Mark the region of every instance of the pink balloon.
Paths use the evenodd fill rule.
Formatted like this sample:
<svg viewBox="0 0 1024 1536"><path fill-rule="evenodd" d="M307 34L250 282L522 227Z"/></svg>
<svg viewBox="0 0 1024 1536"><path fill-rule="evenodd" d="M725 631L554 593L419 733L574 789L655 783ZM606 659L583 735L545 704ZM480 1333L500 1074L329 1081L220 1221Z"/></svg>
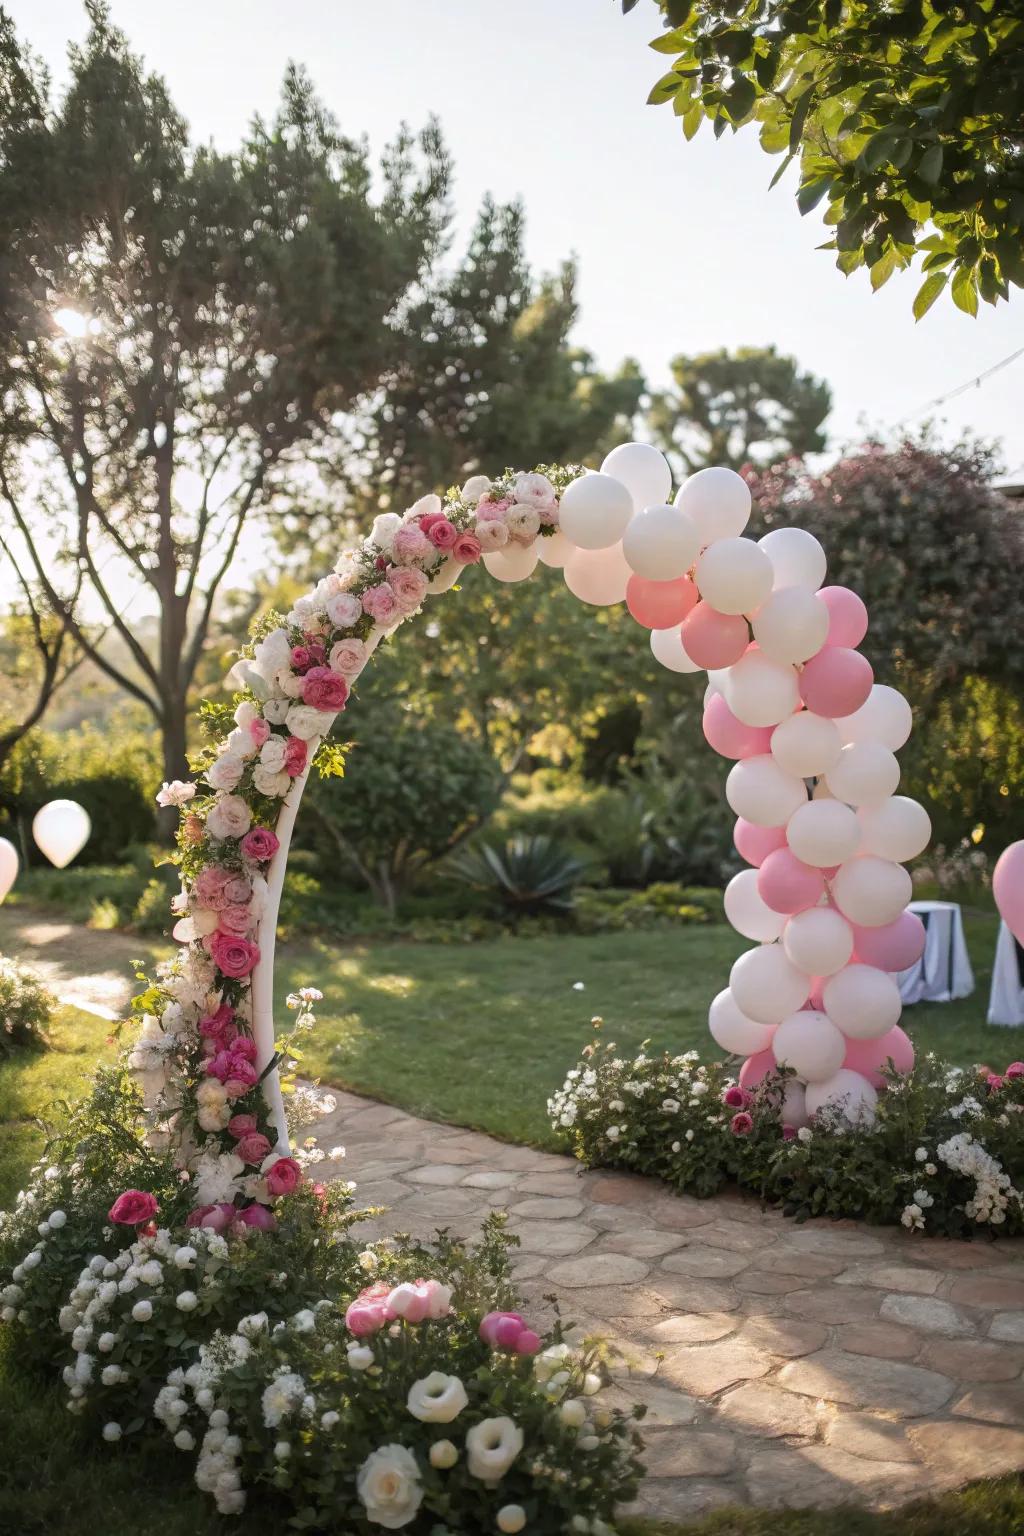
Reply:
<svg viewBox="0 0 1024 1536"><path fill-rule="evenodd" d="M924 924L916 914L906 910L894 922L875 928L864 928L853 924L855 959L888 972L901 971L914 964L924 953L926 934Z"/></svg>
<svg viewBox="0 0 1024 1536"><path fill-rule="evenodd" d="M767 828L758 826L741 817L736 820L733 837L737 851L750 866L759 867L770 853L786 846L786 836L784 827Z"/></svg>
<svg viewBox="0 0 1024 1536"><path fill-rule="evenodd" d="M842 586L828 586L818 590L817 596L825 603L830 615L829 627L825 645L830 646L857 647L866 635L868 627L868 611L861 598L851 590Z"/></svg>
<svg viewBox="0 0 1024 1536"><path fill-rule="evenodd" d="M769 753L773 727L750 727L737 719L722 696L716 692L708 701L703 714L703 731L708 742L718 754L731 759L740 759Z"/></svg>
<svg viewBox="0 0 1024 1536"><path fill-rule="evenodd" d="M811 1009L818 1011L824 1011L823 996L824 977L811 977L811 989L807 1005Z"/></svg>
<svg viewBox="0 0 1024 1536"><path fill-rule="evenodd" d="M766 1049L747 1058L740 1069L738 1081L740 1086L748 1090L754 1087L759 1083L770 1073L777 1071L777 1065L772 1049Z"/></svg>
<svg viewBox="0 0 1024 1536"><path fill-rule="evenodd" d="M873 671L868 661L860 653L847 647L827 645L805 664L800 675L800 693L808 709L815 713L834 718L841 718L853 713L868 699L873 683Z"/></svg>
<svg viewBox="0 0 1024 1536"><path fill-rule="evenodd" d="M891 1057L898 1073L910 1073L914 1064L914 1051L910 1039L900 1026L896 1025L880 1038L863 1040L849 1039L843 1065L864 1075L876 1089L884 1088L886 1079L881 1069Z"/></svg>
<svg viewBox="0 0 1024 1536"><path fill-rule="evenodd" d="M700 601L692 610L682 624L683 645L691 660L701 668L718 669L734 665L746 651L749 635L747 620L741 616L721 614L704 601Z"/></svg>
<svg viewBox="0 0 1024 1536"><path fill-rule="evenodd" d="M685 577L669 581L652 581L635 574L629 580L626 590L627 608L638 623L650 629L666 629L680 625L698 601L699 595L695 584Z"/></svg>
<svg viewBox="0 0 1024 1536"><path fill-rule="evenodd" d="M758 870L757 890L765 904L775 912L791 915L814 906L825 892L825 884L821 871L801 862L788 847L782 847L767 855Z"/></svg>
<svg viewBox="0 0 1024 1536"><path fill-rule="evenodd" d="M994 869L992 883L993 893L999 913L1018 943L1024 944L1024 841L1017 841L1006 848L1000 856Z"/></svg>

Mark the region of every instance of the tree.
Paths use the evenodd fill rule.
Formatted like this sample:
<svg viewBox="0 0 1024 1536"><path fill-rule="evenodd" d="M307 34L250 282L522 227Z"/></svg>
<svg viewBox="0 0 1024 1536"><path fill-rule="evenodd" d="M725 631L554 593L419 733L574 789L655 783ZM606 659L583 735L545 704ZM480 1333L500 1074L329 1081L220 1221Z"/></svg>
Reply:
<svg viewBox="0 0 1024 1536"><path fill-rule="evenodd" d="M42 718L56 692L81 663L82 656L70 636L77 591L73 591L64 612L54 615L33 585L9 538L0 533L0 548L20 595L5 618L0 643L4 686L0 698L0 774L11 752Z"/></svg>
<svg viewBox="0 0 1024 1536"><path fill-rule="evenodd" d="M1021 63L1024 0L902 0L886 5L866 0L657 0L668 30L650 45L674 61L650 92L651 103L671 103L689 140L707 118L716 136L756 122L764 150L787 157L772 183L799 156L798 206L803 214L825 202L839 269L847 275L866 265L874 290L921 253L926 279L914 301L914 315L920 319L949 282L954 304L973 316L980 298L993 304L1024 283L1024 74ZM623 11L632 11L638 0L623 0Z"/></svg>
<svg viewBox="0 0 1024 1536"><path fill-rule="evenodd" d="M748 464L762 468L783 458L823 451L827 442L821 427L831 408L831 394L827 384L810 373L801 373L794 358L780 356L774 347L723 349L690 357L678 354L670 364L676 389L658 393L652 399L648 420L660 447L688 473L715 463L739 469Z"/></svg>
<svg viewBox="0 0 1024 1536"><path fill-rule="evenodd" d="M71 85L58 108L51 103L45 71L19 46L9 17L0 9L0 496L30 551L34 575L54 613L66 615L68 589L80 581L131 659L116 665L81 620L67 622L82 651L148 709L161 734L166 776L184 777L186 701L220 591L247 523L261 511L301 494L308 451L393 365L402 340L393 318L421 282L444 239L448 161L435 126L414 141L404 129L384 157L377 185L366 150L343 137L298 70L287 70L279 115L270 126L256 118L241 148L231 155L193 146L160 78L147 74L99 0L90 0L87 44L71 51ZM140 586L160 616L155 652L140 641L125 606Z"/></svg>

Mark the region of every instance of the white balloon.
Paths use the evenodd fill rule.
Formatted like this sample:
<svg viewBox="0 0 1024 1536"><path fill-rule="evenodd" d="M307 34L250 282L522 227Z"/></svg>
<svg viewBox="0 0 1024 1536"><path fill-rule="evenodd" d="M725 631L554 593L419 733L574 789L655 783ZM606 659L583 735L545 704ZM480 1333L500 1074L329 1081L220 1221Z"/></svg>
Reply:
<svg viewBox="0 0 1024 1536"><path fill-rule="evenodd" d="M904 796L893 796L877 804L859 810L858 816L862 829L862 851L890 860L902 863L917 857L927 846L931 835L931 821L925 808L912 798Z"/></svg>
<svg viewBox="0 0 1024 1536"><path fill-rule="evenodd" d="M13 885L19 869L19 858L16 848L7 838L0 838L0 904L5 899Z"/></svg>
<svg viewBox="0 0 1024 1536"><path fill-rule="evenodd" d="M837 719L836 723L844 743L868 741L877 742L895 752L904 745L910 734L912 723L911 707L901 693L886 685L874 684L866 702L851 715Z"/></svg>
<svg viewBox="0 0 1024 1536"><path fill-rule="evenodd" d="M730 991L737 1006L748 1019L767 1025L776 1025L802 1007L810 992L811 977L797 969L786 955L780 944L767 944L741 954L730 971Z"/></svg>
<svg viewBox="0 0 1024 1536"><path fill-rule="evenodd" d="M791 1076L786 1080L780 1112L781 1123L797 1129L807 1124L809 1118L806 1106L806 1092L804 1084Z"/></svg>
<svg viewBox="0 0 1024 1536"><path fill-rule="evenodd" d="M783 719L773 732L771 740L771 752L785 771L800 777L813 777L826 773L838 760L842 744L837 728L832 720L805 710Z"/></svg>
<svg viewBox="0 0 1024 1536"><path fill-rule="evenodd" d="M498 550L483 555L483 563L490 575L499 581L513 583L527 579L536 568L539 557L536 542L528 546L509 543Z"/></svg>
<svg viewBox="0 0 1024 1536"><path fill-rule="evenodd" d="M690 515L696 524L701 545L708 545L719 539L741 535L748 524L751 508L751 495L746 482L732 470L722 467L711 467L696 472L685 481L675 497L675 504Z"/></svg>
<svg viewBox="0 0 1024 1536"><path fill-rule="evenodd" d="M806 1091L805 1103L808 1114L813 1115L827 1105L835 1109L842 1109L844 1119L853 1125L870 1125L874 1121L877 1102L877 1094L872 1084L860 1073L848 1068L841 1067L827 1079L809 1084Z"/></svg>
<svg viewBox="0 0 1024 1536"><path fill-rule="evenodd" d="M726 887L724 895L724 909L727 920L744 937L761 942L772 942L780 937L786 920L784 915L775 912L766 905L757 889L757 869L746 869L734 876Z"/></svg>
<svg viewBox="0 0 1024 1536"><path fill-rule="evenodd" d="M718 612L732 615L747 614L760 607L771 592L773 575L770 561L753 540L737 537L720 539L706 548L697 561L696 581L702 597Z"/></svg>
<svg viewBox="0 0 1024 1536"><path fill-rule="evenodd" d="M624 601L628 582L632 574L622 554L621 543L610 548L597 550L577 549L563 567L563 578L568 588L580 600L596 606L610 606Z"/></svg>
<svg viewBox="0 0 1024 1536"><path fill-rule="evenodd" d="M797 809L787 825L787 841L794 855L805 863L824 869L836 867L855 855L860 843L861 829L855 812L841 802L831 799L815 799Z"/></svg>
<svg viewBox="0 0 1024 1536"><path fill-rule="evenodd" d="M724 697L728 679L731 668L708 669L709 688L720 694Z"/></svg>
<svg viewBox="0 0 1024 1536"><path fill-rule="evenodd" d="M91 832L91 823L87 811L78 803L67 799L58 799L48 803L37 812L32 824L33 838L43 854L58 868L65 868L84 846Z"/></svg>
<svg viewBox="0 0 1024 1536"><path fill-rule="evenodd" d="M772 1049L778 1065L791 1067L800 1077L812 1082L828 1078L841 1068L846 1052L846 1039L824 1013L813 1009L795 1012L780 1023L772 1042Z"/></svg>
<svg viewBox="0 0 1024 1536"><path fill-rule="evenodd" d="M773 567L775 589L797 586L805 588L814 593L820 588L825 579L827 564L825 553L819 541L804 529L792 526L785 526L773 530L760 539L759 546L768 557Z"/></svg>
<svg viewBox="0 0 1024 1536"><path fill-rule="evenodd" d="M583 475L568 485L562 495L559 510L559 527L566 539L579 548L592 551L607 548L619 543L633 515L633 503L628 490L622 482L607 473Z"/></svg>
<svg viewBox="0 0 1024 1536"><path fill-rule="evenodd" d="M553 534L538 538L536 545L540 562L551 568L561 569L577 547L566 536L561 529L556 529Z"/></svg>
<svg viewBox="0 0 1024 1536"><path fill-rule="evenodd" d="M669 629L650 631L650 648L655 658L668 669L678 673L692 673L702 670L688 656L682 641L681 627L677 626Z"/></svg>
<svg viewBox="0 0 1024 1536"><path fill-rule="evenodd" d="M898 1023L902 1012L902 1003L898 985L893 977L878 968L860 963L854 963L846 966L828 979L823 990L823 1004L831 1019L846 1036L856 1039L879 1039Z"/></svg>
<svg viewBox="0 0 1024 1536"><path fill-rule="evenodd" d="M826 774L828 786L837 799L853 806L875 805L889 798L898 786L900 775L899 765L895 756L889 749L876 742L864 741L843 745L838 761Z"/></svg>
<svg viewBox="0 0 1024 1536"><path fill-rule="evenodd" d="M699 547L698 535L693 520L673 504L649 506L633 518L622 537L623 553L632 570L645 579L663 581L676 579L686 574L697 558Z"/></svg>
<svg viewBox="0 0 1024 1536"><path fill-rule="evenodd" d="M720 1048L731 1053L745 1056L754 1054L769 1047L775 1027L755 1022L742 1013L736 1003L731 991L728 987L717 995L710 1006L708 1023L711 1035Z"/></svg>
<svg viewBox="0 0 1024 1536"><path fill-rule="evenodd" d="M671 495L671 469L663 454L651 445L638 442L628 442L617 447L608 454L601 465L601 473L613 477L625 485L630 494L635 511L639 512L646 508L666 503Z"/></svg>
<svg viewBox="0 0 1024 1536"><path fill-rule="evenodd" d="M801 663L815 655L825 643L829 626L829 611L819 597L804 586L779 587L768 596L751 620L755 640L766 655L780 662Z"/></svg>
<svg viewBox="0 0 1024 1536"><path fill-rule="evenodd" d="M727 703L735 716L745 724L758 727L775 726L793 714L800 704L798 676L793 666L772 660L758 651L749 651L729 669L723 692Z"/></svg>
<svg viewBox="0 0 1024 1536"><path fill-rule="evenodd" d="M854 938L851 927L841 914L829 907L812 907L789 918L785 925L783 936L783 945L789 958L799 969L820 977L831 976L847 965L853 952Z"/></svg>
<svg viewBox="0 0 1024 1536"><path fill-rule="evenodd" d="M894 922L900 915L912 897L912 883L910 875L903 865L869 854L842 863L832 881L832 896L837 907L852 923L866 927L878 927Z"/></svg>
<svg viewBox="0 0 1024 1536"><path fill-rule="evenodd" d="M736 762L726 780L726 798L734 813L757 825L767 827L785 826L799 806L807 804L807 793L803 781L785 773L770 754L761 754Z"/></svg>

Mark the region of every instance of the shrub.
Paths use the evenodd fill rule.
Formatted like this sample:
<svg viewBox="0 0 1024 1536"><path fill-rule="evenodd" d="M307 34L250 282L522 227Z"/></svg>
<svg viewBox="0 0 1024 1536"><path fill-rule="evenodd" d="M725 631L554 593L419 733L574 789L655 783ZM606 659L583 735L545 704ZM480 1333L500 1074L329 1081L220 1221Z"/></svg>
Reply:
<svg viewBox="0 0 1024 1536"><path fill-rule="evenodd" d="M20 1047L38 1047L46 1044L45 1030L51 1020L55 999L35 974L13 961L0 956L0 1055L9 1054Z"/></svg>
<svg viewBox="0 0 1024 1536"><path fill-rule="evenodd" d="M481 892L514 915L531 915L547 911L568 912L572 909L574 891L586 868L583 862L555 840L542 836L527 837L519 836L499 845L484 842L453 855L446 865L450 874Z"/></svg>
<svg viewBox="0 0 1024 1536"><path fill-rule="evenodd" d="M642 890L624 890L613 888L585 888L578 893L575 908L576 926L583 932L626 931L676 925L721 921L723 916L723 892L705 887L687 887L671 882L657 882Z"/></svg>

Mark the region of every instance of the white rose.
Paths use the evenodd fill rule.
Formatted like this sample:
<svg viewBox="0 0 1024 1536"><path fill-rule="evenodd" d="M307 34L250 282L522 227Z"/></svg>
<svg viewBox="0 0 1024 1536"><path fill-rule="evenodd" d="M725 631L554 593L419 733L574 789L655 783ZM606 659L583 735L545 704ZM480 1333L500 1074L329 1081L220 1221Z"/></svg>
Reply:
<svg viewBox="0 0 1024 1536"><path fill-rule="evenodd" d="M270 736L260 749L259 758L260 765L267 771L271 773L280 773L284 766L286 751L286 738L278 734Z"/></svg>
<svg viewBox="0 0 1024 1536"><path fill-rule="evenodd" d="M424 1378L413 1383L407 1395L407 1406L409 1413L422 1422L446 1424L452 1422L468 1404L468 1397L464 1385L458 1377L435 1371Z"/></svg>
<svg viewBox="0 0 1024 1536"><path fill-rule="evenodd" d="M488 476L480 474L471 477L466 481L461 490L461 499L470 505L476 505L480 500L492 488L492 481Z"/></svg>
<svg viewBox="0 0 1024 1536"><path fill-rule="evenodd" d="M197 1116L199 1128L208 1133L213 1134L225 1129L231 1118L232 1113L230 1105L223 1103L219 1105L200 1107Z"/></svg>
<svg viewBox="0 0 1024 1536"><path fill-rule="evenodd" d="M457 1462L459 1453L454 1443L446 1439L434 1442L431 1446L429 1454L429 1459L432 1466L438 1469L447 1470L454 1466Z"/></svg>
<svg viewBox="0 0 1024 1536"><path fill-rule="evenodd" d="M292 646L286 630L278 627L257 644L255 648L252 664L268 684L280 669L289 666Z"/></svg>
<svg viewBox="0 0 1024 1536"><path fill-rule="evenodd" d="M402 518L396 513L384 513L378 515L374 520L370 535L370 541L377 544L385 553L390 551L395 534L402 525Z"/></svg>
<svg viewBox="0 0 1024 1536"><path fill-rule="evenodd" d="M518 503L525 504L540 510L548 509L554 505L556 498L554 487L547 477L538 473L521 473L516 476L513 487L514 500Z"/></svg>
<svg viewBox="0 0 1024 1536"><path fill-rule="evenodd" d="M247 729L258 718L259 713L253 704L248 701L243 701L235 709L233 718L240 729Z"/></svg>
<svg viewBox="0 0 1024 1536"><path fill-rule="evenodd" d="M110 1332L106 1332L101 1334L97 1342L97 1348L99 1352L108 1353L112 1351L117 1341L115 1333Z"/></svg>
<svg viewBox="0 0 1024 1536"><path fill-rule="evenodd" d="M104 1425L102 1432L102 1436L104 1440L111 1443L115 1443L121 1439L122 1435L122 1428L117 1422L111 1421Z"/></svg>
<svg viewBox="0 0 1024 1536"><path fill-rule="evenodd" d="M241 838L251 827L251 813L244 799L238 796L227 794L219 798L209 812L207 818L207 830L211 836L218 839Z"/></svg>
<svg viewBox="0 0 1024 1536"><path fill-rule="evenodd" d="M291 734L307 741L327 734L335 718L335 714L322 711L311 706L295 704L288 709L285 722Z"/></svg>
<svg viewBox="0 0 1024 1536"><path fill-rule="evenodd" d="M358 622L362 614L362 607L358 598L347 592L339 592L330 598L326 605L326 614L335 629L349 628Z"/></svg>
<svg viewBox="0 0 1024 1536"><path fill-rule="evenodd" d="M275 699L266 701L263 707L263 715L269 724L283 724L288 711L289 703L288 699Z"/></svg>
<svg viewBox="0 0 1024 1536"><path fill-rule="evenodd" d="M507 1415L483 1420L469 1430L466 1437L468 1471L470 1475L488 1483L496 1482L503 1477L523 1448L524 1439L522 1431Z"/></svg>
<svg viewBox="0 0 1024 1536"><path fill-rule="evenodd" d="M62 1210L55 1210L49 1216L47 1220L47 1224L51 1230L58 1230L62 1228L66 1225L67 1219L66 1213Z"/></svg>
<svg viewBox="0 0 1024 1536"><path fill-rule="evenodd" d="M586 1407L580 1399L568 1399L563 1402L560 1408L560 1416L563 1423L569 1427L578 1429L582 1427L586 1419Z"/></svg>
<svg viewBox="0 0 1024 1536"><path fill-rule="evenodd" d="M153 1312L152 1303L148 1300L141 1300L132 1307L132 1317L136 1322L143 1323L147 1322L152 1319Z"/></svg>
<svg viewBox="0 0 1024 1536"><path fill-rule="evenodd" d="M368 1370L375 1363L375 1358L372 1348L356 1344L350 1344L347 1349L347 1357L349 1365L353 1370L360 1371Z"/></svg>
<svg viewBox="0 0 1024 1536"><path fill-rule="evenodd" d="M524 1529L526 1522L526 1513L522 1506L514 1503L501 1507L495 1519L500 1532L513 1536Z"/></svg>
<svg viewBox="0 0 1024 1536"><path fill-rule="evenodd" d="M178 1269L185 1270L192 1268L197 1254L195 1248L190 1245L184 1245L176 1250L173 1256L173 1262Z"/></svg>
<svg viewBox="0 0 1024 1536"><path fill-rule="evenodd" d="M195 1292L189 1290L185 1290L176 1297L176 1305L178 1309L184 1312L190 1312L194 1310L198 1304L198 1298Z"/></svg>
<svg viewBox="0 0 1024 1536"><path fill-rule="evenodd" d="M257 792L268 797L280 797L286 794L292 782L288 774L282 771L276 772L271 772L261 765L257 765L253 774L253 785Z"/></svg>
<svg viewBox="0 0 1024 1536"><path fill-rule="evenodd" d="M174 1437L174 1445L179 1449L183 1451L191 1451L195 1445L195 1440L191 1433L186 1429L182 1429L177 1432Z"/></svg>
<svg viewBox="0 0 1024 1536"><path fill-rule="evenodd" d="M196 785L190 782L176 780L169 782L164 782L156 797L157 803L163 807L180 807L189 801L196 794Z"/></svg>
<svg viewBox="0 0 1024 1536"><path fill-rule="evenodd" d="M357 1493L367 1512L368 1521L388 1529L398 1529L410 1523L418 1511L423 1495L417 1461L405 1446L389 1444L371 1453L362 1464L357 1475Z"/></svg>

